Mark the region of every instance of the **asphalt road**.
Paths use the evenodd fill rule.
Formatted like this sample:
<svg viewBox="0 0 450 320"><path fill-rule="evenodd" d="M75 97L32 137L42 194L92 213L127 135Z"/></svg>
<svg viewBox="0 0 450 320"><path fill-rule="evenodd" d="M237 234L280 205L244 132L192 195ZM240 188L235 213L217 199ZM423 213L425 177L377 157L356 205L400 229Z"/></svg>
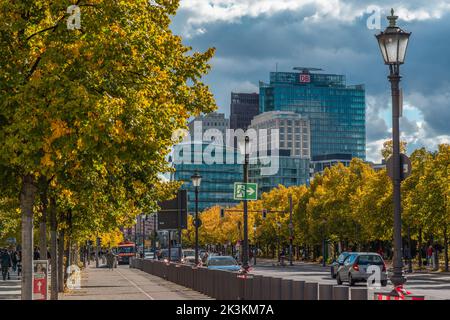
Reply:
<svg viewBox="0 0 450 320"><path fill-rule="evenodd" d="M325 267L315 264L300 263L296 262L295 266L288 266L284 267L278 266L272 266L273 262L262 261L258 264L252 267L252 273L262 275L314 282L326 284L337 284L335 279L331 278L329 267ZM414 294L425 295L425 299L430 300L437 300L450 299L450 274L442 273L414 273L406 275L408 280L405 286L406 289ZM375 291L380 292L389 292L392 288L392 284L389 282L387 287L379 289L370 288L369 293L369 299ZM357 283L356 286L366 286L366 283Z"/></svg>

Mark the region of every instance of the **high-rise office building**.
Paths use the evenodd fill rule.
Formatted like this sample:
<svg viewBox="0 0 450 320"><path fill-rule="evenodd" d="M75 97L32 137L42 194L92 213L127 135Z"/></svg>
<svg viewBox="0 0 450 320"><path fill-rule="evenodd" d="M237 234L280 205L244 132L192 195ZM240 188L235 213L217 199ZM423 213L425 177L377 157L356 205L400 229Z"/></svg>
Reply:
<svg viewBox="0 0 450 320"><path fill-rule="evenodd" d="M229 129L230 123L229 119L225 118L225 114L213 112L208 114L197 117L189 123L188 128L189 126L189 131L191 135L192 139L194 139L194 135L202 136L207 130L211 129L215 129L220 131L225 138L226 130ZM198 124L201 123L201 126Z"/></svg>
<svg viewBox="0 0 450 320"><path fill-rule="evenodd" d="M189 213L195 213L195 189L192 184L191 177L194 173L198 172L202 177L201 184L199 190L199 212L203 211L208 208L218 205L225 207L235 206L239 201L234 200L233 189L234 191L234 183L242 181L243 177L243 165L239 162L241 157L238 151L223 144L216 146L213 151L214 142L205 142L193 141L180 143L174 147L173 164L175 171L172 175L172 181L183 181L182 189L188 190L188 209ZM218 163L212 163L205 158L210 155L218 159L223 159ZM196 159L200 159L199 163L196 163ZM232 161L230 161L230 153L232 156ZM223 153L220 157L218 153ZM189 150L189 155L186 154Z"/></svg>
<svg viewBox="0 0 450 320"><path fill-rule="evenodd" d="M290 111L298 113L310 120L311 138L311 158L331 154L345 154L365 160L366 154L365 103L365 90L364 85L356 85L350 86L346 84L346 77L343 75L311 73L315 69L303 68L295 68L301 72L270 72L270 83L260 83L260 112L280 111Z"/></svg>
<svg viewBox="0 0 450 320"><path fill-rule="evenodd" d="M268 150L253 161L257 163L251 163L249 167L249 180L258 184L259 193L267 192L276 187L283 185L287 187L306 184L309 178L310 154L310 125L309 120L296 113L288 111L273 111L259 114L253 119L248 129L255 129L260 136L260 129L267 130L268 139L262 139L259 148ZM278 164L278 171L272 175L261 175L261 168L266 167L269 162L271 166ZM278 151L275 146L271 145L273 132L274 128L279 131L279 136Z"/></svg>
<svg viewBox="0 0 450 320"><path fill-rule="evenodd" d="M234 130L241 129L246 130L250 124L252 119L259 114L259 95L256 93L231 93L230 116L230 129Z"/></svg>

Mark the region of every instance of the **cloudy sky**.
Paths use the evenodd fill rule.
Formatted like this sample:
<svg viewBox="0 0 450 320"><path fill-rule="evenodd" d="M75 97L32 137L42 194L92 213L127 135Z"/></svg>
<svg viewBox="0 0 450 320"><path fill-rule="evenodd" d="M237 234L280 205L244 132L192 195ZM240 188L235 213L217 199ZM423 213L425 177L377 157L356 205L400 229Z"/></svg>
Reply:
<svg viewBox="0 0 450 320"><path fill-rule="evenodd" d="M192 46L194 51L202 51L209 47L216 47L217 51L212 63L212 70L205 80L214 94L220 111L229 114L230 92L258 92L258 81L268 81L270 71L274 71L278 63L278 71L289 71L296 66L320 67L329 73L346 74L348 84L365 84L367 104L367 159L379 162L381 145L391 134L391 111L389 85L387 78L388 68L384 66L374 34L380 31L367 28L367 21L373 22L374 7L381 9L383 31L387 24L386 17L393 6L399 18L399 25L412 33L406 64L402 67L404 98L404 116L401 121L401 128L404 140L408 141L408 151L424 146L433 151L439 143L450 143L450 0L375 0L371 1L361 0L181 0L180 8L173 21L172 28L175 33L183 36L185 44Z"/></svg>

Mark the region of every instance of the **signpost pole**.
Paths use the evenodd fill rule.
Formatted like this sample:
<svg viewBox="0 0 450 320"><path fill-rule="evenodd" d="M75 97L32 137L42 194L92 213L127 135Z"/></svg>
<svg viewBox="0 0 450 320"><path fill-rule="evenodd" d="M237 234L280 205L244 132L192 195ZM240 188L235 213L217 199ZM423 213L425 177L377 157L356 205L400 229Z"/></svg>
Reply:
<svg viewBox="0 0 450 320"><path fill-rule="evenodd" d="M292 222L293 214L293 206L292 195L289 195L289 205L290 209L289 220L289 231L290 235L289 252L289 256L290 266L294 265L293 264L293 257L292 253L293 249L293 220Z"/></svg>
<svg viewBox="0 0 450 320"><path fill-rule="evenodd" d="M249 150L247 150L249 143L249 138L247 135L245 138L245 150L244 173L245 195L244 204L243 202L244 210L243 220L244 224L244 233L243 256L243 267L245 271L247 271L249 267L248 263L249 259L248 246L248 213L247 192L248 174L249 154Z"/></svg>

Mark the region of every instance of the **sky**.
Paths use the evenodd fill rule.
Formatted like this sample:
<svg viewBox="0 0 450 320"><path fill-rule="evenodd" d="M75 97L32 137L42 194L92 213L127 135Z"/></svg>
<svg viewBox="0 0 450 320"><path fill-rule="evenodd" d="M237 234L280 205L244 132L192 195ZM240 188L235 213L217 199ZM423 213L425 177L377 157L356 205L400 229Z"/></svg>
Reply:
<svg viewBox="0 0 450 320"><path fill-rule="evenodd" d="M391 114L390 87L387 79L388 69L384 64L375 36L380 30L367 27L376 25L377 12L381 12L381 30L387 27L386 17L393 7L399 18L398 25L407 31L412 32L405 63L401 67L404 108L401 123L402 139L408 142L408 154L421 146L434 151L439 143L450 143L450 0L378 0L374 1L356 0L181 0L179 9L171 25L173 32L183 37L184 44L191 46L193 52L205 50L210 47L216 47L216 54L211 63L212 69L204 79L215 96L219 111L229 115L231 92L259 92L258 81L268 82L270 71L291 71L295 66L323 68L325 73L346 75L348 84L366 84L366 96L367 160L380 162L382 143L391 138Z"/></svg>

